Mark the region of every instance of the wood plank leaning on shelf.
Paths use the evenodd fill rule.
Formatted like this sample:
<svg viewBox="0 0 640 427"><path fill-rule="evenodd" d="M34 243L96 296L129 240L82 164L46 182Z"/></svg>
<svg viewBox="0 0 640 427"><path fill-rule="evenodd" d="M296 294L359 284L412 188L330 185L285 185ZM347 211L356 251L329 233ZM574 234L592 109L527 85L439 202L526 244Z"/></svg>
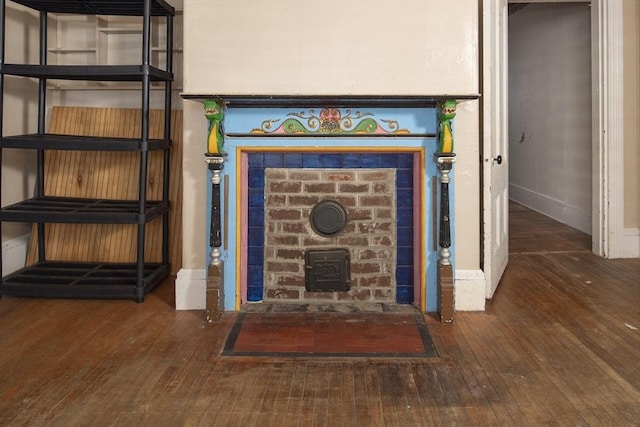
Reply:
<svg viewBox="0 0 640 427"><path fill-rule="evenodd" d="M45 163L45 194L57 196L137 200L138 195L139 153L134 152L47 151ZM47 224L45 235L46 259L51 260L80 261L135 262L137 225L123 224ZM140 109L126 109L84 107L52 107L49 133L73 135L138 138L140 134ZM172 111L172 140L170 172L170 208L169 258L171 265L171 274L175 275L181 266L182 256L181 210L182 196L182 111ZM147 225L145 248L145 262L160 262L162 257L162 218L158 217ZM149 162L147 191L149 200L160 200L162 196L162 151L149 153ZM164 118L162 110L150 110L150 139L162 139ZM37 244L35 229L29 247L27 265L37 260Z"/></svg>

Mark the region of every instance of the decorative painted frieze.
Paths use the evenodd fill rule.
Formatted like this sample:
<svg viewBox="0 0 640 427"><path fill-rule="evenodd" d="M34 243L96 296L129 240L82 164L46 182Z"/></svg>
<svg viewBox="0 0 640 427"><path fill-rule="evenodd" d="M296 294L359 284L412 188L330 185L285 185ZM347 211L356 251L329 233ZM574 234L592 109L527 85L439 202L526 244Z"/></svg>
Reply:
<svg viewBox="0 0 640 427"><path fill-rule="evenodd" d="M319 113L312 109L305 111L288 113L285 118L274 118L263 121L261 127L252 130L250 134L297 135L393 135L410 134L409 130L401 127L397 120L376 118L374 114L369 112L352 111L351 109L329 108L322 108Z"/></svg>

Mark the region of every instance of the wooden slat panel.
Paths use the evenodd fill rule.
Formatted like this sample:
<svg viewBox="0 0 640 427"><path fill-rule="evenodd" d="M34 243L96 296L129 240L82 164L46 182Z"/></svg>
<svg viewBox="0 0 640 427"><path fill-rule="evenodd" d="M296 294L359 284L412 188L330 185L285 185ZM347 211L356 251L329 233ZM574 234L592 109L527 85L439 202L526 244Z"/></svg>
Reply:
<svg viewBox="0 0 640 427"><path fill-rule="evenodd" d="M62 196L136 200L138 196L140 153L118 152L46 151L45 172L45 191L47 195ZM126 262L135 262L137 226L114 224L46 224L46 256L48 260ZM49 133L90 136L119 137L139 137L141 132L140 121L140 110L84 107L53 107L52 112ZM181 224L182 218L182 111L172 111L172 141L170 172L170 233L169 237L171 274L175 274L181 266L182 254ZM162 152L150 152L149 157L147 183L147 199L158 200L162 198L162 175L163 171ZM147 225L145 248L145 261L150 262L160 262L162 255L162 218L157 218ZM150 137L154 139L162 138L164 129L164 115L162 110L150 110ZM32 264L37 258L36 233L34 227L27 262Z"/></svg>

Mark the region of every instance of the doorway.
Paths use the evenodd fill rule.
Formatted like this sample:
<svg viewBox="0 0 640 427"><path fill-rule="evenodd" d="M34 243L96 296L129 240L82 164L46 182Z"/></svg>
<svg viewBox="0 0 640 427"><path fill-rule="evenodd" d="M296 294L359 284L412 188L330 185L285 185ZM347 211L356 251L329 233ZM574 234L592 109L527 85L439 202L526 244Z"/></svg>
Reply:
<svg viewBox="0 0 640 427"><path fill-rule="evenodd" d="M508 52L509 134L509 189L510 199L587 234L592 235L592 136L591 9L589 3L554 3L511 4L509 8Z"/></svg>
<svg viewBox="0 0 640 427"><path fill-rule="evenodd" d="M621 255L624 236L623 221L623 199L622 186L623 138L622 73L622 29L623 7L621 0L591 0L591 31L592 113L592 178L591 182L592 206L592 252L600 256L615 258ZM482 0L482 87L483 109L482 127L483 149L483 179L482 183L483 201L483 252L482 266L486 283L486 298L491 298L496 289L507 262L508 229L505 225L508 219L507 204L502 196L506 191L501 188L508 183L506 168L499 166L510 163L510 158L501 155L507 151L508 105L506 98L508 79L507 63L508 59L508 5L512 3L559 3L552 0L525 1L515 0Z"/></svg>

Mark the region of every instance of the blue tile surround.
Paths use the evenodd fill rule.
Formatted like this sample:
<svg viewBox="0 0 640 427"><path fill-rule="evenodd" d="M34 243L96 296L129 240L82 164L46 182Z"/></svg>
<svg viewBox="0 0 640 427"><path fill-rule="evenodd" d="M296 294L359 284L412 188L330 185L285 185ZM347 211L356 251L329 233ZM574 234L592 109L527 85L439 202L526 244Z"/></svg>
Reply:
<svg viewBox="0 0 640 427"><path fill-rule="evenodd" d="M414 302L414 234L413 201L414 197L413 176L414 154L358 153L249 153L248 158L248 194L249 198L247 268L247 301L261 301L263 297L264 275L264 202L265 168L347 168L351 169L364 168L396 168L396 200L397 238L396 299L398 303L409 304Z"/></svg>

